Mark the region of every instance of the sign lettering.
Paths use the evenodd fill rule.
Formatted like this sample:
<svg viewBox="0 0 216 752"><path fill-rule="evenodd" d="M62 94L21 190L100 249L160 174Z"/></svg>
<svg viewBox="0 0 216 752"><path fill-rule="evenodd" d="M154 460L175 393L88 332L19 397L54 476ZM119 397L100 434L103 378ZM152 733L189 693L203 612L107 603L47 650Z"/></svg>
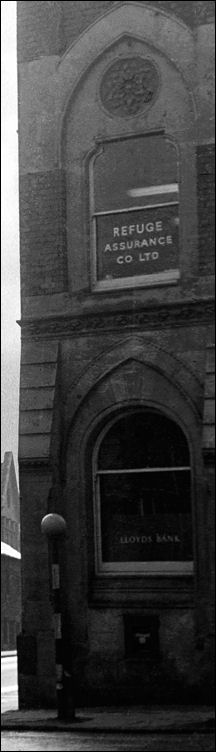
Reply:
<svg viewBox="0 0 216 752"><path fill-rule="evenodd" d="M178 204L171 205L150 207L119 213L96 216L97 271L98 280L109 280L140 275L152 274L164 271L169 271L178 267L178 228L179 224L178 211Z"/></svg>
<svg viewBox="0 0 216 752"><path fill-rule="evenodd" d="M151 535L147 536L130 535L120 536L120 544L124 545L125 544L135 544L137 543L146 544L160 543L164 544L171 543L180 544L181 540L177 534L173 535L167 534L160 534L156 533L155 536Z"/></svg>
<svg viewBox="0 0 216 752"><path fill-rule="evenodd" d="M144 517L130 515L130 521L125 515L114 515L106 525L106 528L102 532L103 561L110 561L187 561L192 560L192 549L191 518L189 514L172 514L167 514L147 515Z"/></svg>

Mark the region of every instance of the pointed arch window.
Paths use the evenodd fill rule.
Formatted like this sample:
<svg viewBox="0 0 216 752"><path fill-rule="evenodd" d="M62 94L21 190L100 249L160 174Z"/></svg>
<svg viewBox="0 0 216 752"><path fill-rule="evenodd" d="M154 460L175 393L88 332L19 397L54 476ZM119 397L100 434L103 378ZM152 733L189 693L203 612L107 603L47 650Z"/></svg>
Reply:
<svg viewBox="0 0 216 752"><path fill-rule="evenodd" d="M164 415L152 410L146 410L142 412L130 412L114 420L99 438L94 455L94 481L96 570L98 574L114 573L131 574L191 574L193 570L191 501L191 472L189 448L183 431L177 424Z"/></svg>

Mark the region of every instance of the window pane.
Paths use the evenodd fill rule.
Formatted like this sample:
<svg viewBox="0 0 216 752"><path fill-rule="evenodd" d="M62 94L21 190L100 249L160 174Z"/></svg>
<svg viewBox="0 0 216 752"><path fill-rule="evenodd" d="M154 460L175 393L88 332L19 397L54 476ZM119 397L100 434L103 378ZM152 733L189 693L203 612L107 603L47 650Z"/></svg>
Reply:
<svg viewBox="0 0 216 752"><path fill-rule="evenodd" d="M190 466L189 453L187 443L184 435L179 426L165 416L155 413L146 411L145 413L128 415L123 417L113 425L106 435L103 441L99 452L98 463L98 469L123 469L157 467Z"/></svg>
<svg viewBox="0 0 216 752"><path fill-rule="evenodd" d="M100 477L102 552L103 561L164 561L168 560L181 561L192 559L192 544L190 502L190 472L166 473L106 475Z"/></svg>
<svg viewBox="0 0 216 752"><path fill-rule="evenodd" d="M190 472L186 471L169 471L165 472L151 473L116 474L101 476L100 481L101 507L104 514L109 516L115 514L134 515L143 516L147 514L162 514L172 512L187 513L190 509Z"/></svg>
<svg viewBox="0 0 216 752"><path fill-rule="evenodd" d="M175 183L178 179L176 150L173 143L165 139L163 135L155 135L151 136L141 137L112 142L103 144L103 150L97 157L94 164L94 190L95 212L129 208L133 206L143 206L143 203L152 203L152 196L148 199L140 194L141 189Z"/></svg>

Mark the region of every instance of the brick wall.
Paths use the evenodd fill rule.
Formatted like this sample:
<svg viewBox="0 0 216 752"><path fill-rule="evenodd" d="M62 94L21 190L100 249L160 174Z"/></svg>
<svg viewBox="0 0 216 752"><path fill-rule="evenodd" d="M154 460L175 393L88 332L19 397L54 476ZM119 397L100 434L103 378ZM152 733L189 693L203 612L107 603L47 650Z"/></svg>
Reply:
<svg viewBox="0 0 216 752"><path fill-rule="evenodd" d="M22 293L29 295L60 292L64 290L66 285L66 258L62 244L61 199L61 174L57 171L24 175L20 179L20 233L22 254L21 279Z"/></svg>
<svg viewBox="0 0 216 752"><path fill-rule="evenodd" d="M21 62L33 60L45 55L55 55L59 54L61 45L60 41L61 35L60 25L61 23L61 14L60 3L39 2L17 2L17 36L18 42L17 47L18 61Z"/></svg>
<svg viewBox="0 0 216 752"><path fill-rule="evenodd" d="M215 170L214 163L214 145L203 145L198 147L197 152L197 173L198 195L198 212L199 234L199 270L202 275L214 273L215 245L215 223L214 214L215 210L214 175Z"/></svg>

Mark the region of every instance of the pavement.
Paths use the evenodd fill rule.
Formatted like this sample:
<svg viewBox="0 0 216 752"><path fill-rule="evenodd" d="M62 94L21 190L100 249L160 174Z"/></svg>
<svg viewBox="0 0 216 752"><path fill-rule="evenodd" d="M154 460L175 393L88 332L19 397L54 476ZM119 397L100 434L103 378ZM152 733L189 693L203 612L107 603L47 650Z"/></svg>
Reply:
<svg viewBox="0 0 216 752"><path fill-rule="evenodd" d="M214 706L179 706L168 706L104 707L85 708L77 709L73 720L58 720L57 711L52 709L24 710L10 710L1 714L1 730L56 732L60 730L79 732L117 732L122 733L126 732L137 733L184 733L197 732L212 733L214 729Z"/></svg>

